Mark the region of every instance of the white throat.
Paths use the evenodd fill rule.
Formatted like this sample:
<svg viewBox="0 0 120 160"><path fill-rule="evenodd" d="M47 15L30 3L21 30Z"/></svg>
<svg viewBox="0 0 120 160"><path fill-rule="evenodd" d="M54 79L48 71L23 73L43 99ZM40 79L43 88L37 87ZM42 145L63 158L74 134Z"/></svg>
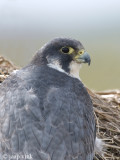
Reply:
<svg viewBox="0 0 120 160"><path fill-rule="evenodd" d="M79 74L79 70L80 72L81 65L77 63L74 61L71 62L69 67L70 71L70 73L65 72L62 68L62 66L57 62L59 61L57 61L53 63L49 63L48 66L61 72L63 72L68 75L72 77L74 77L78 79L80 79Z"/></svg>
<svg viewBox="0 0 120 160"><path fill-rule="evenodd" d="M79 79L80 79L79 72L80 72L81 64L77 63L74 61L73 60L70 64L69 68L70 70L70 75L75 77Z"/></svg>

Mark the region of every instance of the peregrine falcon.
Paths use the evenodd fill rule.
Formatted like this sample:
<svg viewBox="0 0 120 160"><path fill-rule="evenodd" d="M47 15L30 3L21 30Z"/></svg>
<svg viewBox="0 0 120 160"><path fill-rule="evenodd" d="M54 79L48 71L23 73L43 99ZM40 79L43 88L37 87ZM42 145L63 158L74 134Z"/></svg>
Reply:
<svg viewBox="0 0 120 160"><path fill-rule="evenodd" d="M79 78L79 70L81 63L86 63L90 64L90 57L80 42L76 40L67 38L56 38L43 46L35 55L29 64L20 70L12 73L0 86L0 159L4 159L4 156L11 160L19 158L21 160L26 158L27 160L31 159L36 160L93 160L94 152L95 136L96 138L95 122L92 103L89 94Z"/></svg>

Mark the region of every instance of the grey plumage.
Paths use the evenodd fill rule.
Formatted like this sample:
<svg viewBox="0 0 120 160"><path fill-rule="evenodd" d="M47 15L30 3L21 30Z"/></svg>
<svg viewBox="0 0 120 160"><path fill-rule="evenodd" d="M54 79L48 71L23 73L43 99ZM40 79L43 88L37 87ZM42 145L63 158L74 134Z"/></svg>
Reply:
<svg viewBox="0 0 120 160"><path fill-rule="evenodd" d="M30 154L34 160L92 160L94 154L95 130L95 124L93 112L93 108L91 100L84 86L81 81L64 73L49 67L46 62L40 65L38 61L31 62L31 63L22 69L14 73L3 82L0 88L0 150L1 158L4 153L10 155L17 154L22 155L26 154Z"/></svg>

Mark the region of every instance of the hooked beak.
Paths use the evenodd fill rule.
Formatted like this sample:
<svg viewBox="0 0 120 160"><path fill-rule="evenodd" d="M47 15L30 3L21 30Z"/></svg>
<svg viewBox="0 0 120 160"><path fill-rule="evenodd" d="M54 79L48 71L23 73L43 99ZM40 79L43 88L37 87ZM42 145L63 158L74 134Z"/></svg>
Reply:
<svg viewBox="0 0 120 160"><path fill-rule="evenodd" d="M79 54L75 57L75 61L79 63L88 63L89 66L91 62L91 59L88 53L86 52L82 53L84 54ZM79 53L79 52L78 51L78 53Z"/></svg>

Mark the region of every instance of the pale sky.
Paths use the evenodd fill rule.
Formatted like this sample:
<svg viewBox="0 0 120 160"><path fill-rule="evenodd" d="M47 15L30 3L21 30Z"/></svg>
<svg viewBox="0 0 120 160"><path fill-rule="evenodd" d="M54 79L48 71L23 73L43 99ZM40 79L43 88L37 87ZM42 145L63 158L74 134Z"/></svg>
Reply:
<svg viewBox="0 0 120 160"><path fill-rule="evenodd" d="M15 28L16 28L23 31L25 30L27 32L33 30L40 30L42 31L48 29L46 30L54 31L58 29L63 30L67 30L72 29L76 30L83 29L93 29L104 28L109 29L113 28L115 29L119 29L120 25L120 0L58 0L5 0L0 0L0 32L3 33L3 31L15 30Z"/></svg>

